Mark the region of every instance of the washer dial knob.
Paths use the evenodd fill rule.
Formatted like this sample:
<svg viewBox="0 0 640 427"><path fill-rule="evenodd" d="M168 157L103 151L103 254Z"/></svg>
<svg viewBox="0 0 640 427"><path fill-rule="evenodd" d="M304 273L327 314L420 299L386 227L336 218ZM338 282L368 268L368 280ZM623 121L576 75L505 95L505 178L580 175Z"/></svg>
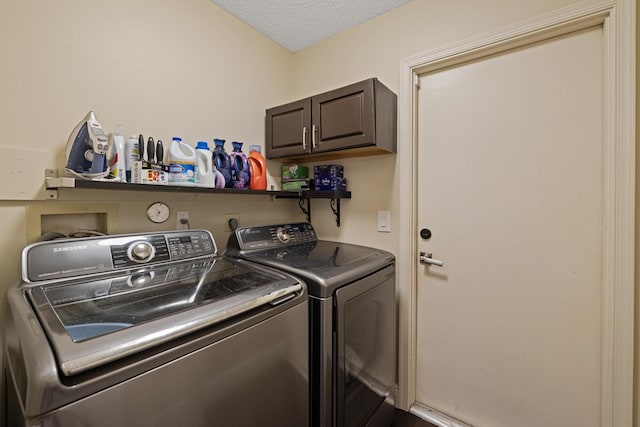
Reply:
<svg viewBox="0 0 640 427"><path fill-rule="evenodd" d="M276 231L276 235L279 240L284 243L286 243L290 240L290 236L283 227L279 227Z"/></svg>
<svg viewBox="0 0 640 427"><path fill-rule="evenodd" d="M128 249L128 255L131 260L135 262L142 263L148 262L154 257L155 253L155 248L150 242L144 241L139 241L131 244Z"/></svg>

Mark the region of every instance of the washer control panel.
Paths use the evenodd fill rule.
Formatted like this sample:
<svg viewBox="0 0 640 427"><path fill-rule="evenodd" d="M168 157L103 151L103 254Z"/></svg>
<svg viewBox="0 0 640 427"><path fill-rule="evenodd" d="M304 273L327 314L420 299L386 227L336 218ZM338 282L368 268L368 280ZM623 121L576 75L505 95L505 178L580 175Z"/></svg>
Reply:
<svg viewBox="0 0 640 427"><path fill-rule="evenodd" d="M168 249L166 243L166 239L164 235L146 235L138 236L133 239L128 239L121 243L117 241L110 245L110 249L114 268L122 268L128 266L147 263L153 261L165 261L170 260Z"/></svg>
<svg viewBox="0 0 640 427"><path fill-rule="evenodd" d="M143 235L132 241L120 245L116 244L111 246L111 250L114 268L120 268L132 265L163 261L186 259L215 253L215 245L211 236L208 232L196 230L192 231L184 231L153 235Z"/></svg>
<svg viewBox="0 0 640 427"><path fill-rule="evenodd" d="M205 230L183 230L160 233L120 235L48 241L27 246L23 251L22 260L23 279L28 282L59 279L111 271L135 266L187 259L217 254L217 249L211 233Z"/></svg>

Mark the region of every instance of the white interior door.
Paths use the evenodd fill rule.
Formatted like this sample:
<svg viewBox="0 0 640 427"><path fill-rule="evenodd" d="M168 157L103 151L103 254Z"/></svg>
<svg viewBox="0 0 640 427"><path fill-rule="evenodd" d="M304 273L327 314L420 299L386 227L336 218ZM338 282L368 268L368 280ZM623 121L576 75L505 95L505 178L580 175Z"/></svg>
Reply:
<svg viewBox="0 0 640 427"><path fill-rule="evenodd" d="M418 250L444 262L444 267L422 266L418 269L416 391L417 403L476 426L506 427L547 426L600 426L603 226L604 164L603 131L603 35L601 26L519 48L420 76L418 103L418 227L431 230L430 239L418 238Z"/></svg>

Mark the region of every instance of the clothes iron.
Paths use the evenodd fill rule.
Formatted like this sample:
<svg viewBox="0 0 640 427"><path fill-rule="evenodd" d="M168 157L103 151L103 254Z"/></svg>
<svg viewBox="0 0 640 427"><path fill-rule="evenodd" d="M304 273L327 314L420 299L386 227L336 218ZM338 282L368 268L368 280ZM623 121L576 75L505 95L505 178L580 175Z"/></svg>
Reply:
<svg viewBox="0 0 640 427"><path fill-rule="evenodd" d="M108 175L109 169L107 161L109 149L109 141L92 110L85 117L73 130L69 137L66 147L66 156L67 158L66 171L73 175L86 179L93 179L102 178Z"/></svg>

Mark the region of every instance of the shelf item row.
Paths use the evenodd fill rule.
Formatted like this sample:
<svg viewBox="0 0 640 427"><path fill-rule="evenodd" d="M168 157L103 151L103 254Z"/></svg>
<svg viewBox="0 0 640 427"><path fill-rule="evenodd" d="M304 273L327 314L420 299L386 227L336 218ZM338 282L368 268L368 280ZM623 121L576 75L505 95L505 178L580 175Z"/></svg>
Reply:
<svg viewBox="0 0 640 427"><path fill-rule="evenodd" d="M340 227L340 199L351 199L351 191L313 191L305 190L291 191L269 190L253 190L229 188L213 188L190 186L157 185L85 180L67 177L57 178L49 177L45 179L47 190L72 189L86 189L124 191L138 191L154 193L162 192L181 193L198 193L240 195L263 195L285 199L298 199L300 208L306 216L308 221L311 222L311 199L329 199L331 208L336 218L336 225Z"/></svg>

